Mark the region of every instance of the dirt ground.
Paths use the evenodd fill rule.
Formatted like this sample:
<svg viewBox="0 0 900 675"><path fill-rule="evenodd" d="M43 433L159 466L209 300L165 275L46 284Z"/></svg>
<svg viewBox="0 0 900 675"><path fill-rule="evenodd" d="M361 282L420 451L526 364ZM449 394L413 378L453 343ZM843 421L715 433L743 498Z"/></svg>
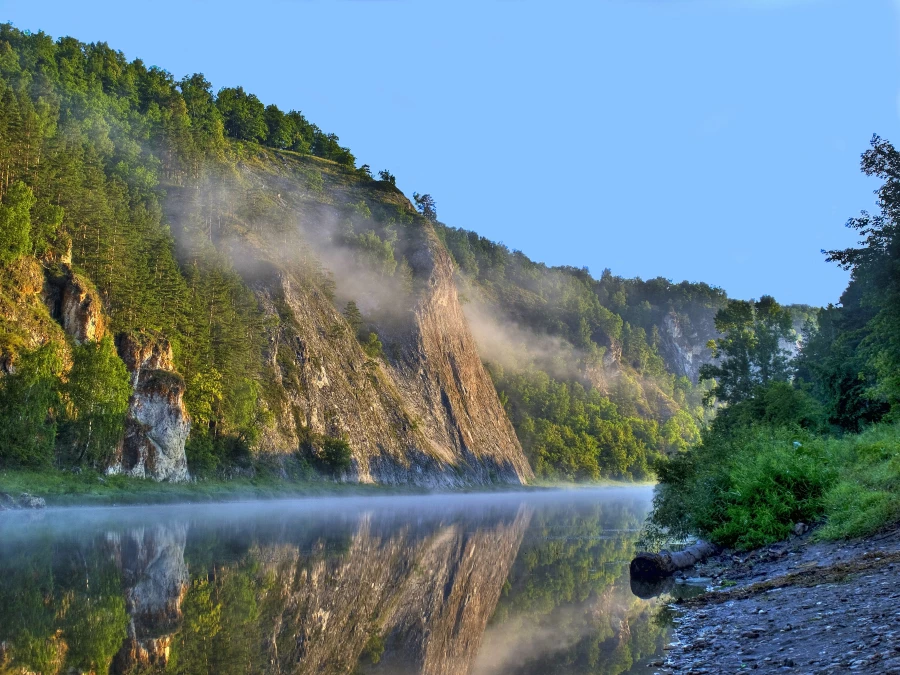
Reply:
<svg viewBox="0 0 900 675"><path fill-rule="evenodd" d="M677 623L664 661L656 664L657 674L726 673L857 673L900 674L900 527L866 540L831 543L812 543L809 533L746 555L727 551L682 574L686 577L708 577L719 590L679 603Z"/></svg>

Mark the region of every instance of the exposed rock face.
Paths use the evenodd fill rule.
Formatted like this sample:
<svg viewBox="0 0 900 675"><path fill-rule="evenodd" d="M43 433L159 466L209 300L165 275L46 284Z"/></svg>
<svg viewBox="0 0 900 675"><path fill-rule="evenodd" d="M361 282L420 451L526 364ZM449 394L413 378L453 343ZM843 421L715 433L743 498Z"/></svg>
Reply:
<svg viewBox="0 0 900 675"><path fill-rule="evenodd" d="M124 438L119 447L109 472L176 482L189 479L184 447L190 431L190 420L183 404L184 380L173 370L171 345L165 340L144 335L122 334L116 340L117 351L131 373L134 390L129 405Z"/></svg>
<svg viewBox="0 0 900 675"><path fill-rule="evenodd" d="M505 482L522 482L533 476L511 424L498 398L493 383L485 369L458 299L450 257L430 228L424 230L421 248L412 258L415 271L427 280L416 307L409 337L399 339L405 348L395 368L400 375L398 385L407 395L409 403L425 421L434 447L449 448L453 456L464 458L468 468L480 482L491 482L495 477Z"/></svg>
<svg viewBox="0 0 900 675"><path fill-rule="evenodd" d="M134 669L163 669L168 662L173 636L180 626L182 619L181 605L189 586L189 573L184 558L187 530L184 524L129 530L119 538L118 545L127 612L129 617L126 640L113 660L111 672L116 673L134 672Z"/></svg>
<svg viewBox="0 0 900 675"><path fill-rule="evenodd" d="M102 339L106 333L106 319L104 314L102 301L97 293L86 280L76 274L66 265L60 265L63 274L56 276L48 276L45 292L45 301L50 308L52 316L57 319L64 329L78 344Z"/></svg>
<svg viewBox="0 0 900 675"><path fill-rule="evenodd" d="M692 317L690 326L685 326L685 319L674 313L667 314L660 329L660 350L668 366L675 374L688 377L693 383L697 384L701 366L712 361L711 351L706 346L708 341L720 337L714 325L715 309L709 308L697 313Z"/></svg>
<svg viewBox="0 0 900 675"><path fill-rule="evenodd" d="M277 161L242 165L240 182L261 199L254 215L244 215L236 192L214 183L202 192L229 218L245 219L223 240L222 251L236 254L231 258L256 294L266 317L270 389L279 395L267 399L273 421L262 432L256 449L263 454L294 455L300 448L318 458L323 436L348 442L353 456L350 468L340 470L339 480L394 484L409 483L436 488L500 482L523 483L533 474L480 357L460 306L454 281L452 261L430 223L421 217L399 191L374 189L371 182L350 179L340 171L321 171L325 189L310 192L306 186L310 169L319 175L318 163L279 156ZM351 249L344 248L338 225L356 205L369 202L375 209L388 208L405 222L396 244L397 259L412 272L402 279L367 267ZM384 345L383 355L372 357L366 354L342 312L350 299L358 304L367 330L372 329ZM175 232L191 225L183 219L197 199L197 190L170 191L167 204ZM331 287L322 281L321 269L332 269Z"/></svg>
<svg viewBox="0 0 900 675"><path fill-rule="evenodd" d="M346 438L353 451L353 466L343 477L348 480L394 484L411 483L435 488L494 482L523 483L533 475L491 381L481 361L458 300L450 259L428 225L423 231L414 257L419 290L410 301L413 309L378 326L387 356L383 359L369 359L330 300L283 267L255 286L262 305L271 316L280 316L282 326L271 337L271 358L290 402L280 413L276 432L268 437L269 451L294 452L302 428L318 435Z"/></svg>

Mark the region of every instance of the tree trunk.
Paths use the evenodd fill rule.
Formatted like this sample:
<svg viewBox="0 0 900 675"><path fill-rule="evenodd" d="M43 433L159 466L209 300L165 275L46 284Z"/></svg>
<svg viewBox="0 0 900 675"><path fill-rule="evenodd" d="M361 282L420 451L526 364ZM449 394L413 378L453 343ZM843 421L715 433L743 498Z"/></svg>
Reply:
<svg viewBox="0 0 900 675"><path fill-rule="evenodd" d="M717 547L707 542L697 541L694 545L682 551L673 553L666 551L662 551L658 554L643 552L638 554L631 563L630 568L631 579L648 580L658 579L669 576L682 569L688 568L701 561L716 552Z"/></svg>

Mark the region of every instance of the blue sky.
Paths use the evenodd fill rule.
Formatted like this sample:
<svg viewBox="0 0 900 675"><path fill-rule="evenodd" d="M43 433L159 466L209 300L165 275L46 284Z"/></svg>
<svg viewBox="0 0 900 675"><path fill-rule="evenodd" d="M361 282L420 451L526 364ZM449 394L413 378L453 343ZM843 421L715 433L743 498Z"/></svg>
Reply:
<svg viewBox="0 0 900 675"><path fill-rule="evenodd" d="M858 173L859 157L874 132L900 143L897 129L900 112L900 9L890 0L324 0L265 2L95 2L0 0L0 18L23 28L101 42L180 76L202 71L215 87L239 85L284 109L299 109L326 131L335 131L361 162L393 171L402 190L432 193L442 222L476 231L549 264L587 266L597 275L607 266L619 275L706 281L744 299L771 293L782 301L821 304L838 300L847 275L824 262L819 250L853 244L853 234L842 226L847 218L872 205L875 183Z"/></svg>

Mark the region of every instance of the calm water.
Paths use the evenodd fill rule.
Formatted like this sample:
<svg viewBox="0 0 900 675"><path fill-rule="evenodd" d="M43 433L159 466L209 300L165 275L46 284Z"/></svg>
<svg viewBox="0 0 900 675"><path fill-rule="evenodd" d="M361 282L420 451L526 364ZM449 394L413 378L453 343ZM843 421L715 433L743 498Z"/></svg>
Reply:
<svg viewBox="0 0 900 675"><path fill-rule="evenodd" d="M629 588L628 567L637 532L650 504L650 488L608 488L548 493L283 501L226 505L54 510L0 514L0 672L20 673L351 673L370 674L445 673L449 674L652 673L644 664L660 653L667 634L656 601L637 598Z"/></svg>

